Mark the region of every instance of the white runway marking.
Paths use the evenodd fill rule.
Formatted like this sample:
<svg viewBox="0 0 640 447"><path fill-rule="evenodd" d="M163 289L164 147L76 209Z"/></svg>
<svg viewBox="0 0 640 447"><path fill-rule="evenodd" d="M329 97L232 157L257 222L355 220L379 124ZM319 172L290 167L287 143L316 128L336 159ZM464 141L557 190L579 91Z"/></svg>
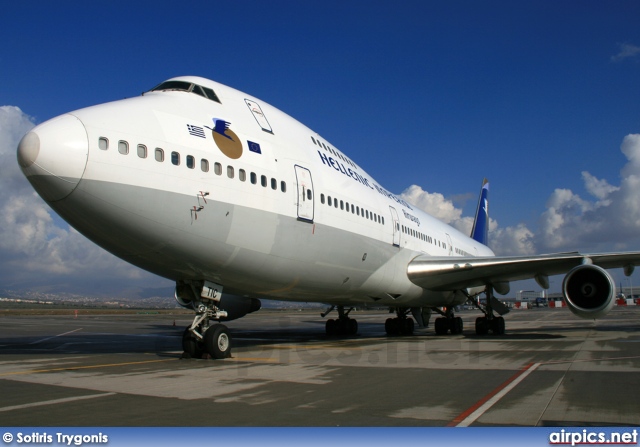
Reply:
<svg viewBox="0 0 640 447"><path fill-rule="evenodd" d="M52 405L74 401L90 399L114 395L117 393L111 392L105 393L74 397L57 399L46 401L36 402L27 404L4 407L0 407L0 412L3 412L28 408L47 405Z"/></svg>
<svg viewBox="0 0 640 447"><path fill-rule="evenodd" d="M45 338L40 340L35 341L29 344L32 345L37 344L45 341L59 337L66 335L82 330L84 328L80 328L60 334L50 337Z"/></svg>

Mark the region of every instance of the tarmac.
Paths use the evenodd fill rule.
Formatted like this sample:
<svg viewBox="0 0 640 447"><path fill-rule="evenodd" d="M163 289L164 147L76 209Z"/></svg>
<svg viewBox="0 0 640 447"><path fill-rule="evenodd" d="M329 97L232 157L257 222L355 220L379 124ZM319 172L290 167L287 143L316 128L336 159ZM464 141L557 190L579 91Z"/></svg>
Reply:
<svg viewBox="0 0 640 447"><path fill-rule="evenodd" d="M573 316L567 309L514 310L506 316L506 335L475 336L474 323L478 311L459 312L466 326L462 335L436 336L432 327L418 330L414 336L390 337L384 333L384 322L390 315L383 311L353 311L350 316L358 320L359 335L343 338L326 336L320 311L261 311L228 323L233 339L232 359L182 359L181 336L192 317L182 314L80 315L25 315L0 317L0 418L2 426L227 426L232 427L353 426L640 426L640 307L616 307L606 318L594 322Z"/></svg>

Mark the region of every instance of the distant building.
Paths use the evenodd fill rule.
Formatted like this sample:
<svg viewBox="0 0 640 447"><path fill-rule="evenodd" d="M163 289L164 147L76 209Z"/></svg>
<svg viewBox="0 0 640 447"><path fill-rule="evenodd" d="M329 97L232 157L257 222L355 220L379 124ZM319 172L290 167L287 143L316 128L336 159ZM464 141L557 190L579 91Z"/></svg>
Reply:
<svg viewBox="0 0 640 447"><path fill-rule="evenodd" d="M521 291L516 292L516 301L523 302L536 302L540 299L545 299L545 292L543 291L538 292L534 291L525 291L521 290Z"/></svg>

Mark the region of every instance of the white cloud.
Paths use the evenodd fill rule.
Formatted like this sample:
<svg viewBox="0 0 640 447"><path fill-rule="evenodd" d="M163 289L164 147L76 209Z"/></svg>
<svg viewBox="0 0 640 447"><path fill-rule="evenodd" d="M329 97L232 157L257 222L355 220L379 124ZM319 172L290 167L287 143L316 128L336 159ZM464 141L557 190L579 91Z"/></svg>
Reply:
<svg viewBox="0 0 640 447"><path fill-rule="evenodd" d="M640 47L628 43L619 44L619 52L615 55L610 58L614 62L618 62L627 59L636 57L640 55Z"/></svg>
<svg viewBox="0 0 640 447"><path fill-rule="evenodd" d="M446 199L441 193L429 193L423 190L420 186L413 185L402 192L401 197L405 200L444 222L450 224L460 219L462 214L462 210L455 208L453 202Z"/></svg>
<svg viewBox="0 0 640 447"><path fill-rule="evenodd" d="M0 187L2 191L0 198L0 279L4 288L48 287L51 291L78 292L78 287L85 287L84 292L90 295L121 292L127 287L147 287L158 284L162 280L119 259L98 247L76 231L53 217L54 213L34 191L20 171L16 159L16 148L22 136L34 126L33 119L16 107L2 106L0 110ZM93 290L87 287L87 283L99 285Z"/></svg>
<svg viewBox="0 0 640 447"><path fill-rule="evenodd" d="M609 184L606 180L602 179L603 180L598 179L587 171L583 171L582 174L583 180L585 184L585 187L590 194L597 198L601 200L605 200L609 194L620 189L619 187L615 187Z"/></svg>
<svg viewBox="0 0 640 447"><path fill-rule="evenodd" d="M547 209L542 216L541 231L537 236L537 248L562 250L577 249L593 251L610 250L626 250L636 248L640 245L640 135L631 134L625 137L620 149L629 161L621 170L621 186L613 186L604 180L599 180L587 172L583 173L585 188L596 200L587 200L568 190L556 190L549 199Z"/></svg>

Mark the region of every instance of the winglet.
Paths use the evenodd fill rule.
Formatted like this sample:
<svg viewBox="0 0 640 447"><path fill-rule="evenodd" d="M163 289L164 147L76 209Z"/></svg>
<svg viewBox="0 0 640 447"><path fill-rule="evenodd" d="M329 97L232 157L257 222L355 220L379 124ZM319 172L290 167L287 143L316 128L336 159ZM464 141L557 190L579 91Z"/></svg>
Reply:
<svg viewBox="0 0 640 447"><path fill-rule="evenodd" d="M483 181L482 187L479 199L472 231L471 233L471 237L478 242L484 245L488 245L488 231L489 225L488 202L489 183L486 177Z"/></svg>

